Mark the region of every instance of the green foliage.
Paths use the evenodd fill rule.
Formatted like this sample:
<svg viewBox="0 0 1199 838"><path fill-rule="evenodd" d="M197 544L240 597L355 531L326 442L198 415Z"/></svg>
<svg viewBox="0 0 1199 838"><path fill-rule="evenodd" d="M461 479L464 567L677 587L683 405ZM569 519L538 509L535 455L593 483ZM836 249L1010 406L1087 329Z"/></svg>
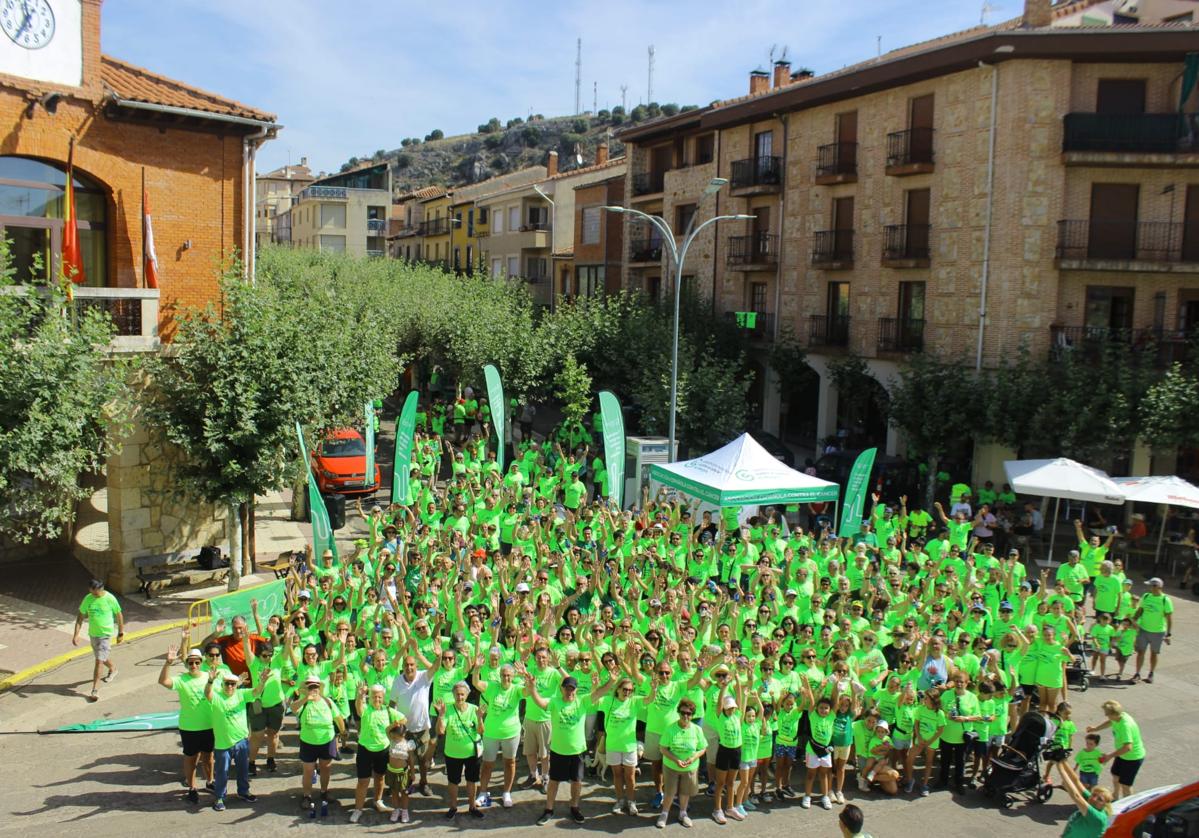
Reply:
<svg viewBox="0 0 1199 838"><path fill-rule="evenodd" d="M573 355L567 354L561 368L555 378L555 394L562 406L563 419L567 423L582 423L590 412L593 393L591 377L588 373L586 366L578 363Z"/></svg>
<svg viewBox="0 0 1199 838"><path fill-rule="evenodd" d="M401 141L401 147L406 148L410 146L412 142L410 138L403 138Z"/></svg>
<svg viewBox="0 0 1199 838"><path fill-rule="evenodd" d="M661 113L666 116L672 116L678 114L680 109L676 103L666 103L661 106Z"/></svg>
<svg viewBox="0 0 1199 838"><path fill-rule="evenodd" d="M559 145L561 151L568 154L573 154L575 148L583 145L586 141L586 137L580 133L566 132L561 135Z"/></svg>
<svg viewBox="0 0 1199 838"><path fill-rule="evenodd" d="M1190 447L1199 446L1199 379L1194 375L1193 367L1187 368L1175 362L1161 379L1148 388L1139 411L1139 435L1149 445L1156 448L1186 446Z"/></svg>
<svg viewBox="0 0 1199 838"><path fill-rule="evenodd" d="M620 116L622 117L626 115L625 107L621 106L614 106L611 110L611 114L614 116Z"/></svg>
<svg viewBox="0 0 1199 838"><path fill-rule="evenodd" d="M385 158L387 153L385 149L379 148L381 149L376 150L372 158L377 161L381 160Z"/></svg>
<svg viewBox="0 0 1199 838"><path fill-rule="evenodd" d="M425 136L425 141L434 141L444 139L444 132L440 129L434 129Z"/></svg>
<svg viewBox="0 0 1199 838"><path fill-rule="evenodd" d="M596 120L601 123L606 123L611 117L611 112L606 109L600 109L596 115Z"/></svg>
<svg viewBox="0 0 1199 838"><path fill-rule="evenodd" d="M572 125L572 132L579 134L584 134L590 129L590 121L585 117L578 117L573 120Z"/></svg>
<svg viewBox="0 0 1199 838"><path fill-rule="evenodd" d="M478 125L478 133L487 134L492 134L500 130L502 128L499 118L493 117L486 123Z"/></svg>
<svg viewBox="0 0 1199 838"><path fill-rule="evenodd" d="M493 150L500 147L503 143L503 136L497 133L488 135L485 139L484 142L485 147Z"/></svg>
<svg viewBox="0 0 1199 838"><path fill-rule="evenodd" d="M647 109L644 105L639 105L634 107L629 115L629 120L635 123L643 121L648 118L649 114Z"/></svg>
<svg viewBox="0 0 1199 838"><path fill-rule="evenodd" d="M108 355L106 349L112 333L110 318L95 308L77 307L68 300L62 280L49 285L15 286L7 241L0 237L0 534L19 542L57 537L74 517L76 503L89 493L78 484L80 475L100 473L107 459L116 453L127 420L129 363Z"/></svg>
<svg viewBox="0 0 1199 838"><path fill-rule="evenodd" d="M817 374L808 364L805 349L789 326L783 328L771 351L768 362L778 377L779 387L786 401L787 394L800 392L810 385Z"/></svg>
<svg viewBox="0 0 1199 838"><path fill-rule="evenodd" d="M541 135L541 131L537 127L529 125L524 127L520 133L520 138L523 144L528 147L536 147L540 141Z"/></svg>
<svg viewBox="0 0 1199 838"><path fill-rule="evenodd" d="M614 108L611 116L610 121L613 126L618 126L624 123L626 119L626 117L622 109L618 108Z"/></svg>
<svg viewBox="0 0 1199 838"><path fill-rule="evenodd" d="M886 413L885 392L870 372L868 365L861 357L850 354L830 361L828 367L831 381L838 393L839 408L843 411L849 427L854 427L861 423L872 406Z"/></svg>
<svg viewBox="0 0 1199 838"><path fill-rule="evenodd" d="M408 168L412 162L412 157L408 154L399 154L394 162L397 169L402 170Z"/></svg>
<svg viewBox="0 0 1199 838"><path fill-rule="evenodd" d="M519 126L524 124L524 119L520 117L509 119L506 124L506 128L510 129L514 127Z"/></svg>
<svg viewBox="0 0 1199 838"><path fill-rule="evenodd" d="M656 102L650 102L646 107L646 113L651 118L655 118L661 115L662 111L661 106Z"/></svg>

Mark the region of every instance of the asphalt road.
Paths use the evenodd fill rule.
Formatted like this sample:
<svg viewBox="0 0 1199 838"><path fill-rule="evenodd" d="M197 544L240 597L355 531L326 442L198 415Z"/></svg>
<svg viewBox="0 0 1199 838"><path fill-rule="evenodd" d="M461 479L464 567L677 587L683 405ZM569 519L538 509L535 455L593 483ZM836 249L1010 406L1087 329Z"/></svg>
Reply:
<svg viewBox="0 0 1199 838"><path fill-rule="evenodd" d="M430 834L467 829L499 830L507 834L528 833L542 808L542 800L530 792L518 792L514 809L491 808L482 822L462 817L452 824L443 819L444 803L439 797L413 798L413 824L403 827L386 822L383 816L367 811L358 827L348 824L354 786L352 758L336 765L330 817L314 824L301 817L295 726L286 733L279 773L254 780L255 805L232 800L226 813L215 813L204 804L189 807L182 795L177 732L39 735L38 730L96 719L172 709L172 694L155 683L170 634L118 648L115 655L121 673L113 685L104 685L99 704L85 704L82 691L90 679L90 659L70 664L0 698L0 834L45 835L80 833L90 836L169 834L257 835L287 829L317 829L334 825L366 833L403 831ZM1196 778L1194 743L1199 741L1199 715L1194 712L1199 691L1199 604L1176 591L1175 644L1167 649L1154 685L1102 685L1070 694L1079 728L1102 720L1098 705L1109 697L1119 699L1138 721L1150 752L1137 787L1142 789ZM1072 808L1060 791L1045 805L1022 805L1004 812L976 796L957 798L940 791L925 799L881 799L852 791L847 798L865 810L868 831L877 836L994 836L1018 838L1059 835ZM794 802L751 815L747 822L720 827L710 820L711 803L706 797L692 806L695 835L750 834L756 836L836 836L835 810L801 810ZM613 833L633 829L656 835L653 815L611 816L611 787L587 785L582 809L589 818L581 827L562 819L540 829L552 835L563 829ZM673 819L666 832L681 835L682 829ZM441 794L443 776L434 777L434 791Z"/></svg>

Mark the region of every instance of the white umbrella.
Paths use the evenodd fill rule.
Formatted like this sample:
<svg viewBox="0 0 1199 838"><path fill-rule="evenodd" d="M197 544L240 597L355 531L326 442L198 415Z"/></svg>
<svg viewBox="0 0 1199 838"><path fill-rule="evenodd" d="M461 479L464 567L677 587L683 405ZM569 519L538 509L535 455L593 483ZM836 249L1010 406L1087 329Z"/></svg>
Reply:
<svg viewBox="0 0 1199 838"><path fill-rule="evenodd" d="M1119 504L1125 502L1125 491L1103 471L1066 458L1005 461L1004 466L1009 483L1017 493L1056 498L1053 522L1057 519L1061 499L1111 504ZM1056 527L1051 527L1051 539L1048 560L1052 561Z"/></svg>
<svg viewBox="0 0 1199 838"><path fill-rule="evenodd" d="M1199 509L1199 488L1176 476L1115 477L1113 481L1125 492L1127 501L1142 502ZM1155 555L1155 563L1159 559L1166 525L1166 516L1163 514Z"/></svg>

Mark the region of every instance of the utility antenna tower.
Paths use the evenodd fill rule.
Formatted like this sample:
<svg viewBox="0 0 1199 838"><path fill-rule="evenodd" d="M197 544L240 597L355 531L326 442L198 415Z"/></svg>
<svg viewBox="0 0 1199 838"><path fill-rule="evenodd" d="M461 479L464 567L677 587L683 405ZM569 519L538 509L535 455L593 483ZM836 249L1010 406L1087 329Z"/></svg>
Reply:
<svg viewBox="0 0 1199 838"><path fill-rule="evenodd" d="M576 68L575 91L575 105L574 110L575 114L580 113L582 108L581 103L581 36L577 41Z"/></svg>
<svg viewBox="0 0 1199 838"><path fill-rule="evenodd" d="M598 112L598 82L593 80L593 113Z"/></svg>
<svg viewBox="0 0 1199 838"><path fill-rule="evenodd" d="M627 93L628 85L623 83L620 87L621 93L621 103L622 111L627 111Z"/></svg>
<svg viewBox="0 0 1199 838"><path fill-rule="evenodd" d="M653 83L655 50L653 45L648 46L648 70L647 93L647 104L654 101L653 96Z"/></svg>

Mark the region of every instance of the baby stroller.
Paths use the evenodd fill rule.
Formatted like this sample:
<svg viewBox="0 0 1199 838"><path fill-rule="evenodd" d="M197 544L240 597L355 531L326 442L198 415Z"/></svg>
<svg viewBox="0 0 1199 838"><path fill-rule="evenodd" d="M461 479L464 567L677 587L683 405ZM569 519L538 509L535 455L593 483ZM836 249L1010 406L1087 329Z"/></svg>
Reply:
<svg viewBox="0 0 1199 838"><path fill-rule="evenodd" d="M981 789L984 797L998 799L1002 808L1010 808L1018 795L1026 795L1032 802L1043 803L1051 797L1054 786L1042 782L1042 751L1053 738L1055 727L1046 717L1035 711L1030 711L1021 718L1014 732L992 760L989 772Z"/></svg>
<svg viewBox="0 0 1199 838"><path fill-rule="evenodd" d="M1070 648L1073 658L1066 668L1066 681L1068 685L1076 687L1080 692L1084 692L1089 688L1090 670L1090 663L1089 659L1090 651L1084 639L1071 644Z"/></svg>

